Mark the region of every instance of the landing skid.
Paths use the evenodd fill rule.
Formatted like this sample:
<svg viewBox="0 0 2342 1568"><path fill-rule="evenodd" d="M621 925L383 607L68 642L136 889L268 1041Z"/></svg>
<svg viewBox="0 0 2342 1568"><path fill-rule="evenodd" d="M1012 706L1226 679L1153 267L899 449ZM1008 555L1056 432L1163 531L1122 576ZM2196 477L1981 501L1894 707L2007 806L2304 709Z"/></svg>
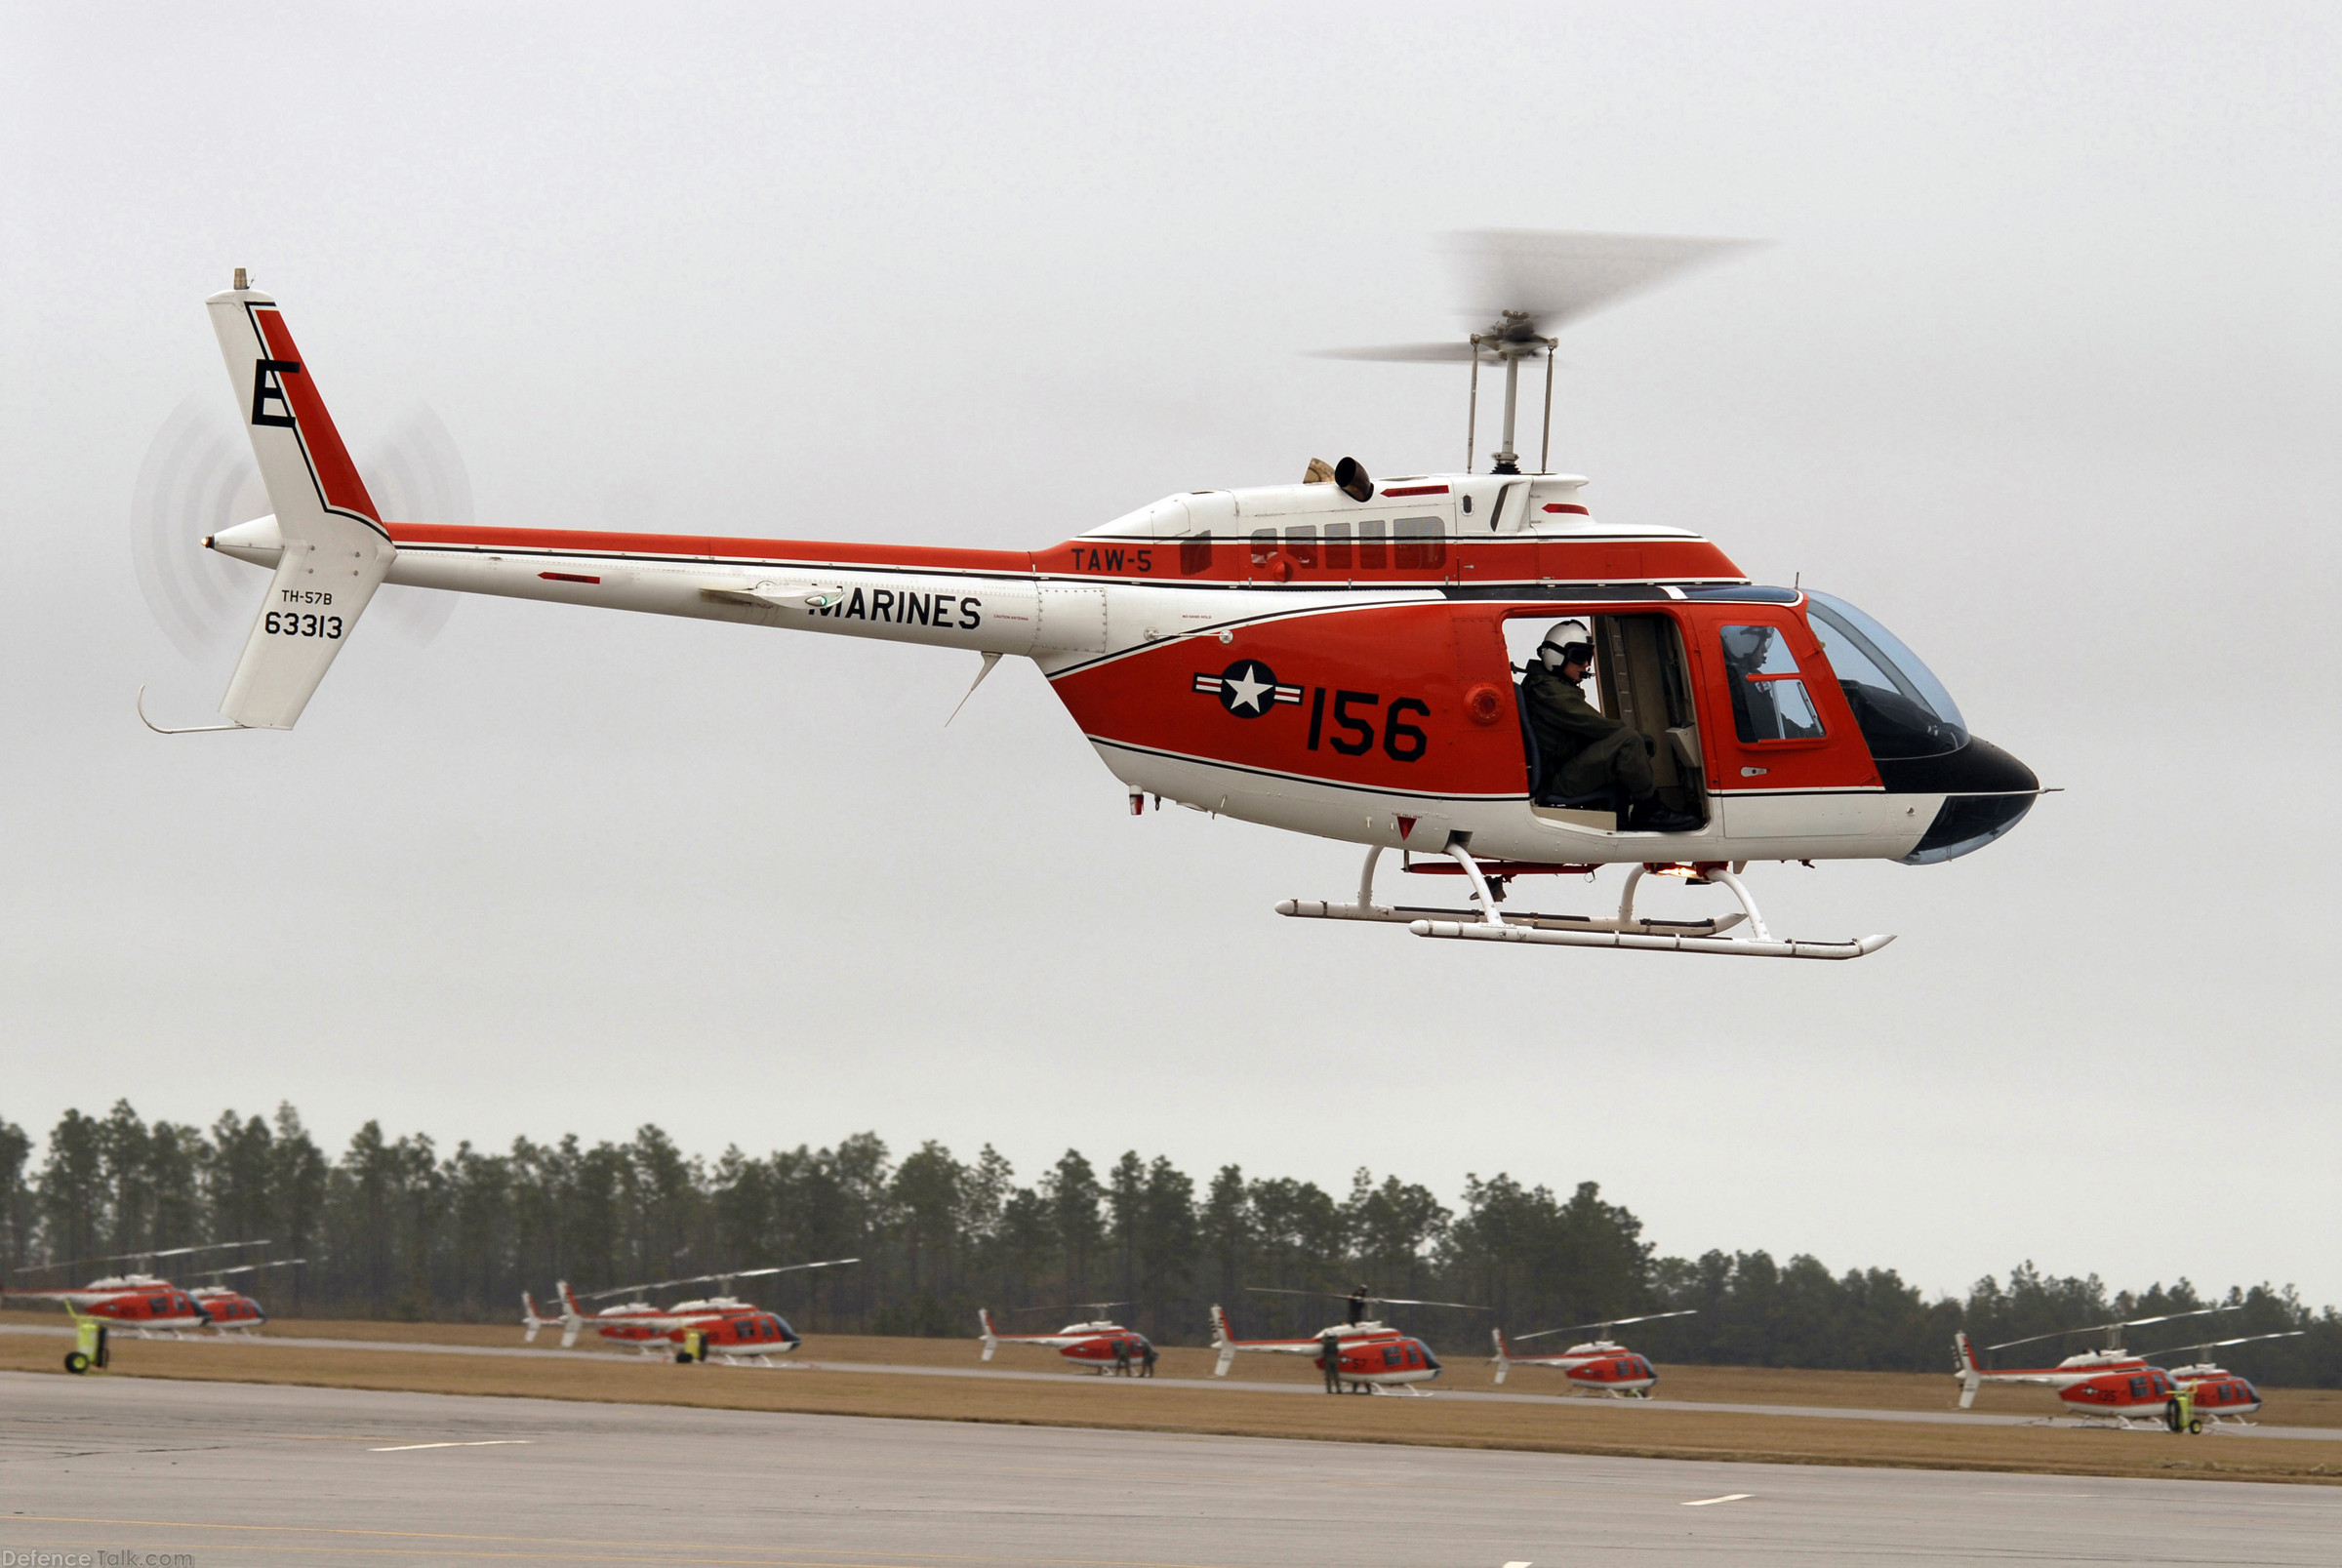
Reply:
<svg viewBox="0 0 2342 1568"><path fill-rule="evenodd" d="M1368 848L1355 905L1287 899L1275 906L1279 914L1296 917L1403 924L1417 937L1555 945L1710 953L1757 957L1843 960L1873 953L1895 940L1891 935L1875 935L1838 943L1777 940L1768 932L1753 898L1737 875L1722 866L1703 867L1703 880L1730 889L1742 905L1741 912L1702 921L1662 920L1635 916L1636 888L1651 867L1637 864L1629 871L1617 914L1611 917L1500 911L1480 867L1464 847L1446 850L1471 880L1479 909L1444 909L1380 905L1373 901L1372 881L1382 847ZM1746 936L1721 935L1746 923Z"/></svg>

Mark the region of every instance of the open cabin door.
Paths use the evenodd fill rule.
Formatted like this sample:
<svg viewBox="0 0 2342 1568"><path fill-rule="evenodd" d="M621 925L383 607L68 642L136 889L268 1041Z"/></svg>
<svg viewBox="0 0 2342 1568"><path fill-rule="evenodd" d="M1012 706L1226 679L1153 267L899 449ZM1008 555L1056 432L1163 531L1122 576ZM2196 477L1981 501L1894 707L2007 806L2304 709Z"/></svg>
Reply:
<svg viewBox="0 0 2342 1568"><path fill-rule="evenodd" d="M1508 615L1504 628L1510 661L1516 670L1535 659L1546 628L1558 620L1577 619L1589 623L1595 650L1594 674L1582 688L1591 704L1646 738L1658 802L1669 810L1705 822L1708 815L1708 771L1702 742L1697 680L1688 660L1684 629L1664 610L1616 611L1607 606L1572 606L1562 602ZM1618 824L1612 812L1577 810L1546 802L1536 808L1583 826L1615 829ZM1527 778L1535 743L1523 717L1521 724L1522 769ZM1542 757L1547 783L1558 759ZM1530 778L1533 804L1541 792L1539 779Z"/></svg>

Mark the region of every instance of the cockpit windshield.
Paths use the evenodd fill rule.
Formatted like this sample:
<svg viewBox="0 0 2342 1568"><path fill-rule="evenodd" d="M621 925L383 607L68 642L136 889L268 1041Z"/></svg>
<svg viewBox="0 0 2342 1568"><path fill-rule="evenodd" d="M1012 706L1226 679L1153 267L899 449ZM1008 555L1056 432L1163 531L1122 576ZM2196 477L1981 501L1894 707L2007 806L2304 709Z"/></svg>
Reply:
<svg viewBox="0 0 2342 1568"><path fill-rule="evenodd" d="M1949 752L1967 744L1970 733L1950 694L1912 651L1877 621L1842 599L1807 590L1809 623L1820 640L1873 755L1881 759L1918 758Z"/></svg>

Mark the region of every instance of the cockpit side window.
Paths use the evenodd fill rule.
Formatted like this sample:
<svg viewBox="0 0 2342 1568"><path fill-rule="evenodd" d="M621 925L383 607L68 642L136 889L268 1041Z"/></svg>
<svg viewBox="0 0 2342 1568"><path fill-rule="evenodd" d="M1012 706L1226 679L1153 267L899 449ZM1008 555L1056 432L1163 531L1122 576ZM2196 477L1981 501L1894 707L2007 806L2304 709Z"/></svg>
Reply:
<svg viewBox="0 0 2342 1568"><path fill-rule="evenodd" d="M1720 639L1729 681L1737 736L1745 744L1822 739L1824 729L1781 627L1743 623L1721 627Z"/></svg>
<svg viewBox="0 0 2342 1568"><path fill-rule="evenodd" d="M1827 594L1807 593L1808 621L1837 677L1875 758L1913 758L1936 755L1958 749L1970 739L1962 717L1948 692L1913 652L1883 626L1852 605Z"/></svg>

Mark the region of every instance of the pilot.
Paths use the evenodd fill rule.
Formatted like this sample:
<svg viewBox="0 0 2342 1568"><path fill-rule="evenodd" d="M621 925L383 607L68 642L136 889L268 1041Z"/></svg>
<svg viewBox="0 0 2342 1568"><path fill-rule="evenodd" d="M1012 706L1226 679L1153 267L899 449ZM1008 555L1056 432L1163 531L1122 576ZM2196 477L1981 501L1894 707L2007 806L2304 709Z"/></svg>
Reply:
<svg viewBox="0 0 2342 1568"><path fill-rule="evenodd" d="M1700 827L1701 820L1664 806L1657 798L1650 760L1657 747L1652 739L1593 707L1580 688L1592 669L1594 651L1590 627L1582 619L1557 622L1549 628L1521 682L1528 719L1535 732L1544 767L1541 790L1567 800L1608 795L1627 828L1649 831L1681 831Z"/></svg>
<svg viewBox="0 0 2342 1568"><path fill-rule="evenodd" d="M1367 1287L1360 1283L1347 1299L1348 1305L1348 1323L1354 1327L1363 1320L1370 1298L1367 1293Z"/></svg>

